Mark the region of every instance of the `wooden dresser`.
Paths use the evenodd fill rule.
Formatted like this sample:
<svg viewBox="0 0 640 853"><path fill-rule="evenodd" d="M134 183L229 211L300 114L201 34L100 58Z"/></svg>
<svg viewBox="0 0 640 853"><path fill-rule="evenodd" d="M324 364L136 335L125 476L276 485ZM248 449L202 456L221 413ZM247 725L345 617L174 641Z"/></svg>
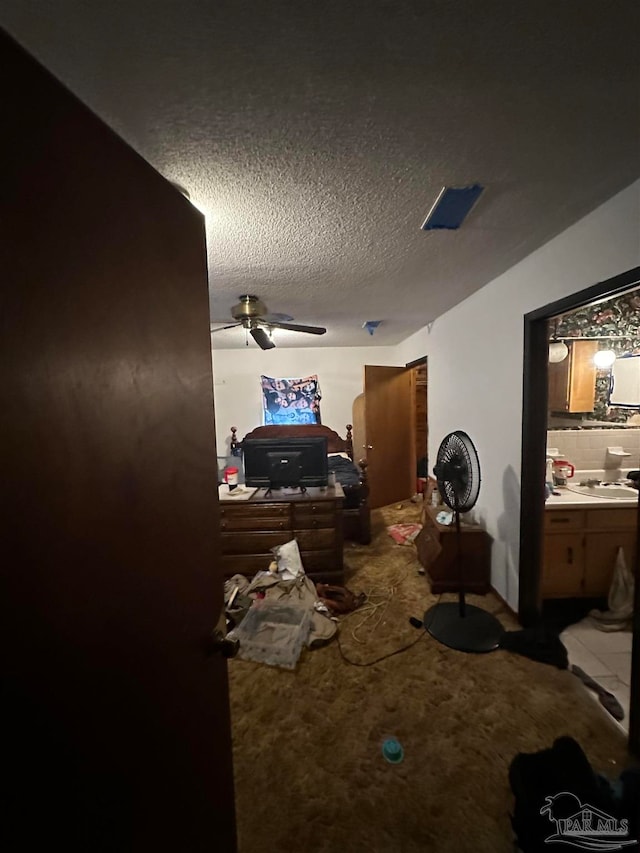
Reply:
<svg viewBox="0 0 640 853"><path fill-rule="evenodd" d="M343 583L343 530L342 507L345 493L339 483L333 488L310 487L305 493L279 495L276 490L265 498L266 489L260 489L248 501L220 500L220 516L223 572L226 577L237 573L252 576L260 570L266 570L273 557L271 549L295 538L298 542L305 571L313 580L339 584Z"/></svg>
<svg viewBox="0 0 640 853"><path fill-rule="evenodd" d="M436 521L437 513L448 508L425 506L423 528L416 538L419 561L426 571L433 593L457 592L459 587L456 534L455 524L443 525ZM484 594L490 590L490 559L491 539L485 530L478 525L461 525L461 558L463 570L465 592Z"/></svg>

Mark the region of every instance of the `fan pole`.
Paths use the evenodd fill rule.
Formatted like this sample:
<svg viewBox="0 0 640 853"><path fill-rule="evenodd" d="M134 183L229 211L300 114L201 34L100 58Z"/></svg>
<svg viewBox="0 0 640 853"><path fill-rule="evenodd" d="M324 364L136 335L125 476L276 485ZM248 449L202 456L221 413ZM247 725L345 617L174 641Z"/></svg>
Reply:
<svg viewBox="0 0 640 853"><path fill-rule="evenodd" d="M466 614L466 606L464 584L464 578L461 543L461 534L460 517L458 500L456 495L454 499L455 503L456 544L456 556L458 573L459 593L459 613L461 618L464 618Z"/></svg>

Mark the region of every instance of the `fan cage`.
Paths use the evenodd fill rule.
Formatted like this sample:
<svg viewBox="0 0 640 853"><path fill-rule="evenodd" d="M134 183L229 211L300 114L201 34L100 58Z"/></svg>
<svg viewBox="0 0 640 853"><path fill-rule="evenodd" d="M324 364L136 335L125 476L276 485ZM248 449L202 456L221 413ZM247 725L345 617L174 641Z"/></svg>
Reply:
<svg viewBox="0 0 640 853"><path fill-rule="evenodd" d="M440 493L445 503L453 510L459 512L467 512L475 505L479 492L481 479L478 455L470 438L464 431L458 430L447 435L440 445L434 470Z"/></svg>

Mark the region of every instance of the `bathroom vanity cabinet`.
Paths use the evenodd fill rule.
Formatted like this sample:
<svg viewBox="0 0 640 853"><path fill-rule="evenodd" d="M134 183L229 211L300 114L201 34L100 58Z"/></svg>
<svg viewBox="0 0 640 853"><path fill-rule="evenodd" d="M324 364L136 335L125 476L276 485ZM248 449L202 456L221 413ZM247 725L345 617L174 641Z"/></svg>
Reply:
<svg viewBox="0 0 640 853"><path fill-rule="evenodd" d="M597 341L577 340L569 343L569 353L563 361L558 363L549 363L548 368L549 389L548 394L548 407L551 412L573 413L582 412L590 412L594 411L595 397L596 368L592 358L599 347Z"/></svg>
<svg viewBox="0 0 640 853"><path fill-rule="evenodd" d="M607 597L610 588L618 550L622 547L627 566L634 567L637 542L637 508L608 506L593 508L546 509L545 514L541 599L576 597Z"/></svg>

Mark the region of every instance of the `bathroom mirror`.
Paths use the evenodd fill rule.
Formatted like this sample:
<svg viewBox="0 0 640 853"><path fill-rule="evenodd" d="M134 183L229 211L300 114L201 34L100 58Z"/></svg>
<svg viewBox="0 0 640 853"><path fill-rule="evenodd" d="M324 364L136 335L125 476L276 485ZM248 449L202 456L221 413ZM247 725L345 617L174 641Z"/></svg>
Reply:
<svg viewBox="0 0 640 853"><path fill-rule="evenodd" d="M608 400L608 405L620 408L640 410L640 354L619 357L614 363L611 370L611 379Z"/></svg>

